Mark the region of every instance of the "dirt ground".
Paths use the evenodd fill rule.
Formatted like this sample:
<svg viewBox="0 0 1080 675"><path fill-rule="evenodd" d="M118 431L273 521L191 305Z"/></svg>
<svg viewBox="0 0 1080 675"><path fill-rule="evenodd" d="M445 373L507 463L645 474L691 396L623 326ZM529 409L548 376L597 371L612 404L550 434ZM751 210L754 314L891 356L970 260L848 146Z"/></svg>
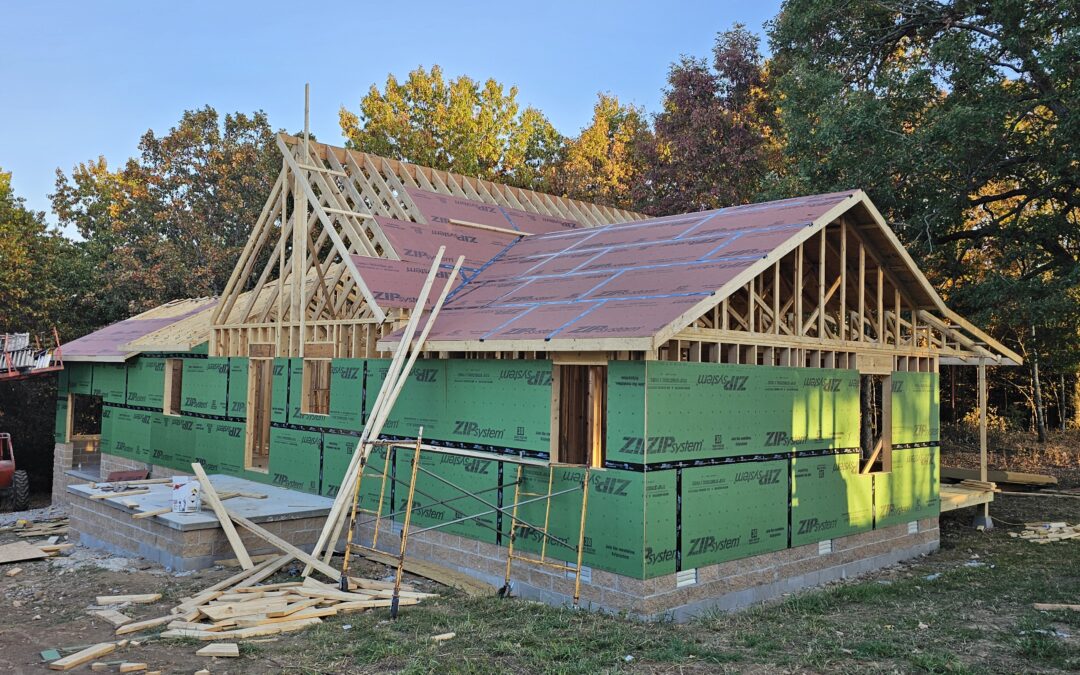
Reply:
<svg viewBox="0 0 1080 675"><path fill-rule="evenodd" d="M0 619L0 672L26 673L49 672L39 652L52 648L73 648L118 639L111 624L88 613L88 608L95 608L97 595L161 593L163 598L152 604L125 605L118 610L138 621L163 616L184 597L190 596L240 570L218 567L178 576L147 560L122 558L78 547L66 555L48 559L15 563L0 567L0 575L17 566L23 571L14 577L0 576L2 592ZM196 650L206 644L188 640L139 639L160 632L161 628L124 636L135 642L97 660L110 663L109 672L117 672L120 661L146 663L149 669L170 673L192 673L205 668L216 674L284 672L292 667L275 659L277 648L287 646L302 649L304 635L296 633L242 643L242 659L213 659L194 655ZM358 575L374 578L386 577L390 569L365 561L353 563ZM438 592L442 589L430 581L409 577L408 582L424 591ZM300 575L300 565L293 565L266 582L286 580ZM20 539L12 532L0 533L0 544ZM74 672L91 671L88 665L77 668ZM258 649L262 645L275 648Z"/></svg>

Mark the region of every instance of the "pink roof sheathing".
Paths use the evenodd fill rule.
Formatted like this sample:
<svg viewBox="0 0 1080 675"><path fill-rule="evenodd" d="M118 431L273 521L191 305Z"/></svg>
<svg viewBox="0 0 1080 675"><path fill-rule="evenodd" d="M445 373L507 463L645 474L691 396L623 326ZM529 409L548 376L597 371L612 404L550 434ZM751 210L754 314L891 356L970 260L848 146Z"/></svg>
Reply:
<svg viewBox="0 0 1080 675"><path fill-rule="evenodd" d="M176 301L189 304L191 308L185 307L181 313L166 312L167 316L156 315L164 306L135 317L115 323L68 343L62 345L63 359L70 361L90 361L121 362L132 355L131 351L123 348L124 345L209 308L216 303L216 299L204 299L204 301Z"/></svg>
<svg viewBox="0 0 1080 675"><path fill-rule="evenodd" d="M428 337L430 343L472 341L592 339L654 336L685 312L718 291L725 284L789 240L856 192L840 192L646 220L595 228L537 234L514 241L472 275L451 296ZM397 332L386 341L394 342Z"/></svg>

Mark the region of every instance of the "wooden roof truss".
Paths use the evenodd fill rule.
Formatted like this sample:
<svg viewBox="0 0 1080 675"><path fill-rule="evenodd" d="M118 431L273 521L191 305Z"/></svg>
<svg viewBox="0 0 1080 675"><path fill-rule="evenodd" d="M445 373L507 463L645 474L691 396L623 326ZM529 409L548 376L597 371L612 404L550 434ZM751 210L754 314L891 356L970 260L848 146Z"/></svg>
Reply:
<svg viewBox="0 0 1080 675"><path fill-rule="evenodd" d="M276 141L283 158L281 171L212 315L211 354L248 356L252 344L274 344L273 353L279 356L304 356L305 344L332 343L335 357L374 356L376 341L407 319L407 311L380 307L354 263L352 255L400 259L374 217L381 216L420 223L427 222L405 188L414 188L576 221L589 227L645 218L641 214L515 188L280 134Z"/></svg>

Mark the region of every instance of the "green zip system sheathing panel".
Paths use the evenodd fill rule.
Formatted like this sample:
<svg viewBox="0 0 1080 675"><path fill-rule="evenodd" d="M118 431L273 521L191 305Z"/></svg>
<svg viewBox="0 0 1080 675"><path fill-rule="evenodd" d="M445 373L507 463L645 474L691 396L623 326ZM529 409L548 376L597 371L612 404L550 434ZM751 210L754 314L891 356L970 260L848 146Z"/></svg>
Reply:
<svg viewBox="0 0 1080 675"><path fill-rule="evenodd" d="M126 367L122 364L94 364L93 369L93 384L91 394L101 396L104 403L123 404L126 400Z"/></svg>
<svg viewBox="0 0 1080 675"><path fill-rule="evenodd" d="M643 572L645 579L676 572L679 552L678 537L678 484L679 474L677 470L650 472L643 474L644 478L643 533L644 531Z"/></svg>
<svg viewBox="0 0 1080 675"><path fill-rule="evenodd" d="M492 504L498 504L499 462L493 459L457 456L434 452L422 452L420 462L422 468L463 489L456 488L423 471L418 472L415 489L412 526L425 527L439 525L492 510L481 499ZM485 515L442 527L439 530L489 543L496 543L496 514L490 513ZM395 487L395 511L405 510L414 454L413 448L395 448L396 477L406 482ZM466 495L463 490L477 495L479 499Z"/></svg>
<svg viewBox="0 0 1080 675"><path fill-rule="evenodd" d="M641 578L643 571L643 492L645 473L609 469L591 471L583 564L631 577ZM546 556L574 563L579 532L582 498L580 487L584 471L581 467L556 466L551 484L551 494L572 490L551 499L547 531L553 538L567 542L567 546L548 540ZM519 500L523 501L548 494L548 468L525 465ZM520 525L515 544L520 550L535 554L540 554L543 538L539 531ZM540 500L519 508L518 517L538 528L543 528L548 500ZM504 483L511 483L516 476L517 466L506 462L503 471ZM503 501L507 506L513 503L514 487L505 487Z"/></svg>
<svg viewBox="0 0 1080 675"><path fill-rule="evenodd" d="M918 519L937 516L940 510L939 489L939 447L925 447L908 449L894 449L892 455L892 472L874 474L874 495L875 527L885 527Z"/></svg>
<svg viewBox="0 0 1080 675"><path fill-rule="evenodd" d="M391 475L397 462L388 463L389 451L387 446L377 446L372 449L359 484L359 508L373 514L378 510L379 496L382 493L382 513L385 517L392 513L391 497L395 492L405 486L398 483L396 488ZM355 449L355 439L351 449L345 450L349 446L343 442L340 451L347 451L350 458ZM385 478L385 486L383 486L384 479L382 475L384 471L388 472ZM334 483L342 479L335 477ZM337 486L332 490L336 494ZM387 525L388 521L381 525Z"/></svg>
<svg viewBox="0 0 1080 675"><path fill-rule="evenodd" d="M770 461L756 463L736 464L682 469L682 509L681 557L683 569L694 568L787 548L788 461Z"/></svg>
<svg viewBox="0 0 1080 675"><path fill-rule="evenodd" d="M873 476L860 473L860 456L858 452L815 456L799 456L792 459L791 538L792 545L796 546L870 530L873 526Z"/></svg>
<svg viewBox="0 0 1080 675"><path fill-rule="evenodd" d="M330 385L331 389L329 414L325 415L302 413L301 406L303 391L303 359L290 359L289 392L289 415L288 420L290 424L353 431L362 430L361 415L361 408L364 384L364 362L360 359L340 359L332 361Z"/></svg>
<svg viewBox="0 0 1080 675"><path fill-rule="evenodd" d="M646 362L611 361L608 366L607 385L606 457L609 461L639 464L644 461L645 414L646 378Z"/></svg>
<svg viewBox="0 0 1080 675"><path fill-rule="evenodd" d="M465 447L498 446L546 453L550 447L551 362L547 361L441 360L417 361L384 427L384 433L414 438L422 425L424 439L444 441ZM367 409L373 404L385 375L388 361L371 359L368 363L366 391Z"/></svg>
<svg viewBox="0 0 1080 675"><path fill-rule="evenodd" d="M859 378L855 371L714 364L647 362L646 402L648 442L643 445L646 463L671 462L730 457L766 452L854 447L858 444Z"/></svg>
<svg viewBox="0 0 1080 675"><path fill-rule="evenodd" d="M183 396L181 412L215 416L225 416L228 410L227 395L229 384L229 358L209 358L205 359L184 359L182 388Z"/></svg>
<svg viewBox="0 0 1080 675"><path fill-rule="evenodd" d="M68 402L67 395L57 399L56 415L54 425L54 443L63 443L67 442L67 430Z"/></svg>
<svg viewBox="0 0 1080 675"><path fill-rule="evenodd" d="M65 369L68 373L68 385L69 393L88 395L92 394L93 364L77 362L65 365Z"/></svg>
<svg viewBox="0 0 1080 675"><path fill-rule="evenodd" d="M247 418L248 369L248 360L243 358L230 358L229 371L228 402L228 418L242 420Z"/></svg>
<svg viewBox="0 0 1080 675"><path fill-rule="evenodd" d="M892 375L892 445L936 443L940 440L939 399L939 388L938 375L934 373L906 372L897 372Z"/></svg>
<svg viewBox="0 0 1080 675"><path fill-rule="evenodd" d="M127 373L127 404L133 406L154 408L159 410L163 409L164 401L165 359L157 358L140 358L128 364Z"/></svg>

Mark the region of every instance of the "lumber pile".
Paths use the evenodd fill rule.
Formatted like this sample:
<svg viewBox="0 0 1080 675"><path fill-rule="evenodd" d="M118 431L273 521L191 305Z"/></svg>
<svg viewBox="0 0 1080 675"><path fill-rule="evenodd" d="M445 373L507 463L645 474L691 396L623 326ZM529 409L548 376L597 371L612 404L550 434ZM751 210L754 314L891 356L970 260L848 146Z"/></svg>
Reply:
<svg viewBox="0 0 1080 675"><path fill-rule="evenodd" d="M1080 537L1080 524L1071 526L1062 520L1057 522L1046 522L1024 523L1024 530L1019 533L1013 532L1008 533L1012 538L1019 538L1037 544L1046 544L1063 541Z"/></svg>
<svg viewBox="0 0 1080 675"><path fill-rule="evenodd" d="M302 582L288 582L255 586L242 586L242 581L234 585L187 598L174 608L171 616L155 620L167 625L162 638L190 638L202 641L239 640L261 637L303 629L321 623L324 617L390 606L393 593L393 583L364 579L350 579L350 591L342 591L335 585L326 584L309 577ZM399 605L414 605L435 594L419 592L408 586L401 586ZM118 634L127 629L129 625L118 628Z"/></svg>

